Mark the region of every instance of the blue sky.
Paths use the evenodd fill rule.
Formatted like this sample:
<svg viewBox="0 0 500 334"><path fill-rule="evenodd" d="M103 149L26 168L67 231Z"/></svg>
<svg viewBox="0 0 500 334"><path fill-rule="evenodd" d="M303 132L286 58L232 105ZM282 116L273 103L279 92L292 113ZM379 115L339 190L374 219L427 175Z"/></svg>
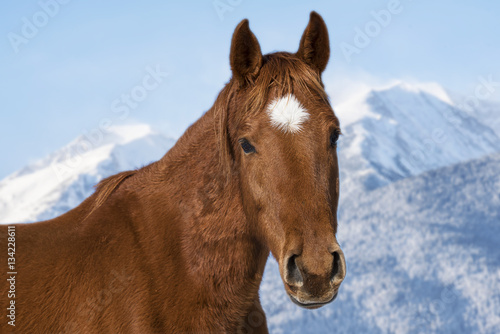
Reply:
<svg viewBox="0 0 500 334"><path fill-rule="evenodd" d="M359 84L372 84L396 79L425 82L436 82L453 91L467 95L472 95L481 75L500 82L500 3L495 1L409 0L396 0L318 1L259 1L241 0L171 1L117 1L42 0L4 3L0 12L0 98L2 102L0 113L0 178L44 156L80 135L98 128L101 121L110 121L114 124L130 122L146 122L173 136L178 136L205 111L211 106L217 94L230 76L228 58L231 34L241 19L248 18L264 53L280 50L295 51L311 10L316 10L323 16L329 28L333 56L323 76L333 104L345 98ZM357 28L366 33L366 29L372 29L366 46L356 42ZM123 97L135 93L141 100L127 105ZM351 57L346 57L346 45L361 46ZM377 25L374 13L392 13ZM148 76L151 71L161 72L156 81ZM217 11L214 4L227 9L222 13ZM499 99L500 89L493 98ZM144 79L149 90L144 89Z"/></svg>

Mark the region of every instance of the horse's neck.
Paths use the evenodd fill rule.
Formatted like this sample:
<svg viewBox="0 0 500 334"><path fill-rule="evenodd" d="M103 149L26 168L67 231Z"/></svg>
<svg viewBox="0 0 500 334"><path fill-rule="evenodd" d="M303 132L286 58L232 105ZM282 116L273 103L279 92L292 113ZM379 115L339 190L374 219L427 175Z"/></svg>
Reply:
<svg viewBox="0 0 500 334"><path fill-rule="evenodd" d="M194 124L160 162L156 175L155 186L156 191L148 195L147 200L155 204L155 217L149 221L156 226L150 232L163 237L155 239L161 243L164 255L168 257L179 257L186 262L186 274L193 284L197 284L204 290L216 289L220 292L227 288L227 299L235 298L228 291L240 288L247 289L248 293L257 294L267 257L269 252L254 236L244 213L237 180L233 179L228 183L223 182L217 148L213 117L210 111Z"/></svg>

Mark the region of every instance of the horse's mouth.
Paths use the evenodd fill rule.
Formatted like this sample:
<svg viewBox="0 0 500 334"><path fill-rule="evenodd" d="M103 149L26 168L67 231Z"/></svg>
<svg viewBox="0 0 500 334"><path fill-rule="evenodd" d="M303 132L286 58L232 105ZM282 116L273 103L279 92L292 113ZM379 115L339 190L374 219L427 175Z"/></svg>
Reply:
<svg viewBox="0 0 500 334"><path fill-rule="evenodd" d="M330 300L325 302L305 303L303 303L297 300L292 294L288 293L289 298L293 301L292 302L301 307L308 309L316 309L328 304L334 301L336 298L338 294L338 292L336 292Z"/></svg>

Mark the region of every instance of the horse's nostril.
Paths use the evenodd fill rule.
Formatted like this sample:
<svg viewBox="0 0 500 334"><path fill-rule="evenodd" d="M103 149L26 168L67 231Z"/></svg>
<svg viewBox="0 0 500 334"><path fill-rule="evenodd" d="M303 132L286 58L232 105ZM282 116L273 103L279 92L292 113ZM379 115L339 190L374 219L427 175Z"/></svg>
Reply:
<svg viewBox="0 0 500 334"><path fill-rule="evenodd" d="M293 286L301 286L303 283L303 278L299 268L296 262L297 256L298 255L293 255L288 258L287 265L287 271L286 275L287 283Z"/></svg>
<svg viewBox="0 0 500 334"><path fill-rule="evenodd" d="M333 257L333 266L332 270L331 279L333 281L338 280L342 280L344 275L343 270L343 262L342 264L343 259L337 251L336 251L332 253Z"/></svg>

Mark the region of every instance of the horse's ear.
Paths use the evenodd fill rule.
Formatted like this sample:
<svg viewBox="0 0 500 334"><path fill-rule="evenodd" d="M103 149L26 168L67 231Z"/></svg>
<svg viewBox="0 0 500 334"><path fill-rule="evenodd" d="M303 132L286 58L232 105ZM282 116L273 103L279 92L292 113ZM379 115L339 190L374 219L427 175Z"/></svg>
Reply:
<svg viewBox="0 0 500 334"><path fill-rule="evenodd" d="M313 10L310 15L310 20L302 36L297 54L300 58L310 65L320 73L323 72L327 65L330 55L330 51L328 31L325 23L321 16Z"/></svg>
<svg viewBox="0 0 500 334"><path fill-rule="evenodd" d="M253 82L254 78L257 76L262 65L262 53L257 39L250 29L248 20L244 19L237 26L233 34L230 53L230 63L233 75L240 83Z"/></svg>

